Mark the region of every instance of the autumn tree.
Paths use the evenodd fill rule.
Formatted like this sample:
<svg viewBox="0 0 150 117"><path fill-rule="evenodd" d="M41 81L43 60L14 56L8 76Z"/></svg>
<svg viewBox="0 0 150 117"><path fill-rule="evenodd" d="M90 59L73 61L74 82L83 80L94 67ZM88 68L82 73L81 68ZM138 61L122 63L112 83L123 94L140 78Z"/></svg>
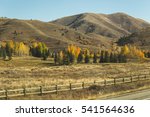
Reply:
<svg viewBox="0 0 150 117"><path fill-rule="evenodd" d="M69 45L67 51L68 51L68 55L70 60L70 63L76 63L77 61L77 59L81 51L81 48L77 46L73 45Z"/></svg>

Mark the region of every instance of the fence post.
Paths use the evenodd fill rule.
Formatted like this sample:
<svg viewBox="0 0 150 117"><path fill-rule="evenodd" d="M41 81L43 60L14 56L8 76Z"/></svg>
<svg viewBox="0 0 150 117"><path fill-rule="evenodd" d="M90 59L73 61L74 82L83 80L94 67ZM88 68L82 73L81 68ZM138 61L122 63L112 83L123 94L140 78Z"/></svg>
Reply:
<svg viewBox="0 0 150 117"><path fill-rule="evenodd" d="M23 91L25 97L26 95L26 88L24 86Z"/></svg>
<svg viewBox="0 0 150 117"><path fill-rule="evenodd" d="M40 95L44 94L43 93L43 88L44 87L40 86Z"/></svg>
<svg viewBox="0 0 150 117"><path fill-rule="evenodd" d="M104 86L106 86L106 80L104 80Z"/></svg>
<svg viewBox="0 0 150 117"><path fill-rule="evenodd" d="M114 85L116 85L116 78L114 78Z"/></svg>
<svg viewBox="0 0 150 117"><path fill-rule="evenodd" d="M132 75L131 77L131 83L132 81Z"/></svg>
<svg viewBox="0 0 150 117"><path fill-rule="evenodd" d="M72 84L70 82L70 90L72 90Z"/></svg>
<svg viewBox="0 0 150 117"><path fill-rule="evenodd" d="M96 81L94 79L94 84L96 84Z"/></svg>
<svg viewBox="0 0 150 117"><path fill-rule="evenodd" d="M84 86L84 82L82 82L82 86L83 90L85 87Z"/></svg>
<svg viewBox="0 0 150 117"><path fill-rule="evenodd" d="M125 80L123 77L123 82L124 84Z"/></svg>
<svg viewBox="0 0 150 117"><path fill-rule="evenodd" d="M58 86L56 84L55 91L56 89L56 94L58 94Z"/></svg>
<svg viewBox="0 0 150 117"><path fill-rule="evenodd" d="M6 100L8 99L8 90L6 88L5 92Z"/></svg>

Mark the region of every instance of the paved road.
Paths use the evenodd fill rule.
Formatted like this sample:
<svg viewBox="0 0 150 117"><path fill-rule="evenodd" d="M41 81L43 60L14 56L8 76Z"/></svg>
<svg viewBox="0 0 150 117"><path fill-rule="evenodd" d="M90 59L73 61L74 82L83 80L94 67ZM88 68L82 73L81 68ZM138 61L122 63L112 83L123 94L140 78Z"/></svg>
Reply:
<svg viewBox="0 0 150 117"><path fill-rule="evenodd" d="M150 100L150 89L145 89L147 90L138 91L130 93L124 94L119 96L107 98L106 100Z"/></svg>

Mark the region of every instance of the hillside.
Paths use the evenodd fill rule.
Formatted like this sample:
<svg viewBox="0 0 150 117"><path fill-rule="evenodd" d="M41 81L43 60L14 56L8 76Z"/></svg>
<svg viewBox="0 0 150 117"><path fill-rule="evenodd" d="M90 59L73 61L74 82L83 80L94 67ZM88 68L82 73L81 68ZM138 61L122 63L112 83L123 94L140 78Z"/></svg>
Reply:
<svg viewBox="0 0 150 117"><path fill-rule="evenodd" d="M141 29L146 27L150 24L142 20L134 18L125 14L121 13L112 14L108 15L103 14L85 13L86 14L81 14L67 17L63 18L50 22L44 22L36 20L24 20L14 19L4 18L0 18L0 41L3 40L8 40L23 41L29 43L33 41L41 41L45 42L48 46L49 48L54 49L58 49L66 47L69 44L74 44L84 48L99 49L111 49L112 46L114 41L123 36L126 36L131 34L132 32L141 30Z"/></svg>
<svg viewBox="0 0 150 117"><path fill-rule="evenodd" d="M1 19L0 22L0 40L8 40L10 39L18 41L23 41L30 42L35 40L38 41L42 41L46 43L51 48L55 48L53 49L59 48L57 49L62 48L68 45L69 44L75 44L82 47L86 47L95 49L96 48L100 47L105 49L110 47L111 40L109 38L105 38L101 37L101 38L95 36L91 36L83 34L82 32L76 31L73 29L69 29L71 28L67 27L52 23L43 22L35 20L27 20L9 19Z"/></svg>
<svg viewBox="0 0 150 117"><path fill-rule="evenodd" d="M129 36L122 38L118 41L118 44L121 45L129 44L133 44L140 47L144 49L150 49L150 27L148 27L140 31L134 33Z"/></svg>
<svg viewBox="0 0 150 117"><path fill-rule="evenodd" d="M84 13L86 14L82 14L66 17L53 21L53 23L64 25L82 32L86 34L93 33L99 35L106 36L104 37L117 38L122 37L122 36L131 34L132 33L148 26L150 24L140 19L138 19L123 13L117 13L108 15L104 14Z"/></svg>

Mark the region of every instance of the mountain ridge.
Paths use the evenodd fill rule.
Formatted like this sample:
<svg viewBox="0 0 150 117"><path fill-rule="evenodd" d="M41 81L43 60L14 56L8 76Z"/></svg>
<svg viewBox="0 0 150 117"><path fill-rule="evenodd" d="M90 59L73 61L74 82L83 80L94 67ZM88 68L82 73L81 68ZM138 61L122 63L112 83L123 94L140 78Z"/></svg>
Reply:
<svg viewBox="0 0 150 117"><path fill-rule="evenodd" d="M101 49L109 49L112 47L112 43L113 43L121 37L130 35L134 31L138 31L150 25L150 24L142 20L139 20L126 14L119 13L106 15L106 14L85 13L83 14L79 14L72 16L67 17L58 19L54 21L48 22L44 22L37 20L22 20L18 19L0 18L0 40L10 40L30 42L33 41L41 41L45 42L48 46L48 47L53 49L63 48L67 46L69 44L74 44L84 48ZM129 23L131 26L126 25ZM120 21L123 20L123 22Z"/></svg>

